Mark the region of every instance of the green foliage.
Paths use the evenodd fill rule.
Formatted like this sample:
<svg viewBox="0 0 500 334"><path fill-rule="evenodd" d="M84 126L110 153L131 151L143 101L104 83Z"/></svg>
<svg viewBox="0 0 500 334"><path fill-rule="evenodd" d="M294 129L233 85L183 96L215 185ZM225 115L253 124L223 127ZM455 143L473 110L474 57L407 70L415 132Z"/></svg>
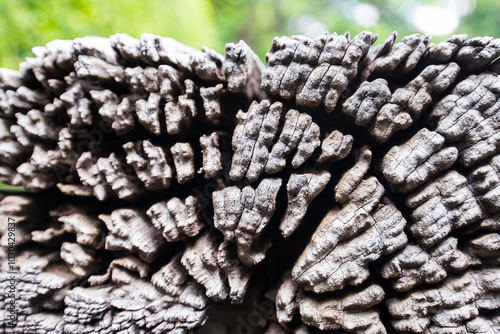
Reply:
<svg viewBox="0 0 500 334"><path fill-rule="evenodd" d="M145 1L125 0L111 0L107 1L95 0L8 0L0 2L0 67L17 68L18 64L24 57L29 56L32 47L45 44L54 39L71 39L87 35L108 36L115 33L124 32L138 38L143 32L173 37L189 45L199 48L203 45L208 45L222 53L224 45L218 35L213 6L211 0L149 0Z"/></svg>

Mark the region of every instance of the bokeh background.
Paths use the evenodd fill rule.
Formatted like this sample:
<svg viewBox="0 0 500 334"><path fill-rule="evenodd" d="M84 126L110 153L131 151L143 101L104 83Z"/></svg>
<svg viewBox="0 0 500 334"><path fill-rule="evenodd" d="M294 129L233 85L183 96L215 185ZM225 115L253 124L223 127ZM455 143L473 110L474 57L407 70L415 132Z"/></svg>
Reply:
<svg viewBox="0 0 500 334"><path fill-rule="evenodd" d="M173 37L186 44L198 48L205 45L223 54L225 44L244 39L263 60L272 40L276 35L309 34L312 38L324 31L343 33L349 30L353 36L363 30L369 30L379 34L380 43L394 30L398 31L400 37L412 33L429 33L434 36L433 41L440 42L453 34L464 33L470 36L487 36L500 37L500 0L293 0L289 1L281 0L115 0L0 0L0 66L15 69L26 56L30 56L32 47L44 44L53 39L71 39L87 35L108 36L122 31L138 38L144 32Z"/></svg>

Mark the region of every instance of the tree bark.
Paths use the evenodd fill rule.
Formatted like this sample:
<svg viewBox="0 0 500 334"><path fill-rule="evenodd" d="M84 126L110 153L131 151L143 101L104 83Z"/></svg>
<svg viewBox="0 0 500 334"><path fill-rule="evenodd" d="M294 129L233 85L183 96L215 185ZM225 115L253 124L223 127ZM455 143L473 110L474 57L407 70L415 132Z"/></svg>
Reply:
<svg viewBox="0 0 500 334"><path fill-rule="evenodd" d="M0 194L0 290L0 326L8 333L444 333L497 333L500 329L500 66L500 40L488 37L474 38L459 35L435 45L429 35L410 35L397 42L395 32L380 45L372 48L377 36L364 31L355 37L324 33L314 39L305 36L275 37L266 58L266 67L245 42L227 44L224 56L203 46L201 52L169 38L145 34L138 40L125 34L54 41L33 49L34 57L20 64L20 71L0 69L0 181L25 188L25 192Z"/></svg>

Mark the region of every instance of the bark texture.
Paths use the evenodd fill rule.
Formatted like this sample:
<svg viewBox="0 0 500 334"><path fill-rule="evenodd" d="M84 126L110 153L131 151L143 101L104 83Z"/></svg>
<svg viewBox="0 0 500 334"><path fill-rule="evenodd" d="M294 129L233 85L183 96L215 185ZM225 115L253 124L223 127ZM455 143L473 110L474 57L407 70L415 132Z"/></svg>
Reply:
<svg viewBox="0 0 500 334"><path fill-rule="evenodd" d="M7 322L7 308L14 300L5 293L0 294L0 326L5 333L201 333L500 333L500 101L500 39L459 35L434 45L431 36L414 34L398 41L395 32L377 47L371 47L378 36L364 31L356 36L323 33L313 40L307 36L275 37L264 65L245 42L227 44L224 56L203 46L201 52L169 38L144 33L138 40L125 34L54 41L33 49L34 56L21 63L19 71L0 69L0 181L26 190L0 193L0 291L7 291L15 284L16 322ZM15 266L11 268L11 238L15 229Z"/></svg>

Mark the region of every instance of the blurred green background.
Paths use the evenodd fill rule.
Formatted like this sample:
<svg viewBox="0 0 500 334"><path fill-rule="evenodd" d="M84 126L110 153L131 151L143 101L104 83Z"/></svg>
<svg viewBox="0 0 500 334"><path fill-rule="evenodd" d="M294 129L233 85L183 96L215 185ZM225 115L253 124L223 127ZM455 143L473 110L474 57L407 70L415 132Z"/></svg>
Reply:
<svg viewBox="0 0 500 334"><path fill-rule="evenodd" d="M126 0L1 0L0 5L0 66L17 69L20 61L31 54L32 47L44 44L53 39L71 39L89 34L103 36L123 32L138 37L145 32L172 37L199 49L203 44L223 54L225 43L245 40L263 60L274 36L308 33L312 38L324 31L356 34L364 29L380 34L379 42L386 38L392 31L397 30L400 37L415 32L428 32L434 35L433 41L438 42L453 34L465 33L471 36L487 36L500 37L500 0L331 0L327 1L297 0L288 1L254 0L146 0L142 1Z"/></svg>

